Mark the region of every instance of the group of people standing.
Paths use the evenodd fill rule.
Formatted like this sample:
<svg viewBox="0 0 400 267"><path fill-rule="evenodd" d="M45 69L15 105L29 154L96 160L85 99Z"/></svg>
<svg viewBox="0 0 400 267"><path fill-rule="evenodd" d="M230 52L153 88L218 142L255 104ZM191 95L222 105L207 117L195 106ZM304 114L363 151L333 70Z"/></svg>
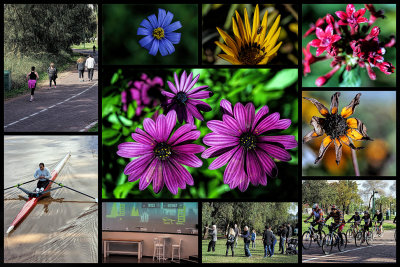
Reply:
<svg viewBox="0 0 400 267"><path fill-rule="evenodd" d="M230 228L226 234L227 241L226 242L226 256L228 256L230 249L233 258L235 254L234 251L237 246L238 241L239 237L243 238L244 242L244 252L246 257L251 257L250 247L250 243L252 243L251 249L256 248L256 243L257 235L255 229L251 232L248 226L244 226L242 234L236 223L233 228ZM266 226L262 237L264 248L264 258L268 257L272 257L274 254L274 249L277 239L271 229L271 226ZM287 242L292 235L292 228L289 223L287 224L283 224L279 226L278 235L280 237L279 250L283 255L284 253ZM212 225L212 228L206 227L206 230L209 230L209 234L211 237L208 247L208 252L212 251L215 252L215 247L217 240L217 229L216 225Z"/></svg>
<svg viewBox="0 0 400 267"><path fill-rule="evenodd" d="M93 81L94 67L96 63L93 57L89 54L88 58L86 60L81 56L77 61L77 68L80 82L84 82L83 74L86 66L88 73L88 80ZM36 88L37 80L39 79L39 75L36 71L35 66L32 66L30 72L26 76L28 83L28 88L31 89L30 102L34 101L34 92ZM54 81L54 88L56 88L56 80L58 77L58 72L56 67L54 63L50 63L50 65L47 70L47 72L49 79L49 88L50 90Z"/></svg>

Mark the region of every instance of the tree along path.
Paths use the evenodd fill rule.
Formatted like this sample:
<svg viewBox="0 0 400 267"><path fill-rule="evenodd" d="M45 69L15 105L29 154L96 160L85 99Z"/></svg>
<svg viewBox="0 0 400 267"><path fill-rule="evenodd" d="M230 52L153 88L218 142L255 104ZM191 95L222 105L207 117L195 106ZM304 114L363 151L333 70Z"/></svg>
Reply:
<svg viewBox="0 0 400 267"><path fill-rule="evenodd" d="M4 101L4 132L75 132L87 130L89 125L94 125L98 120L98 56L96 51L95 59L96 63L93 77L93 81L89 82L87 76L88 72L85 70L84 77L85 81L80 83L76 66L72 66L70 70L58 74L57 83L57 89L53 85L49 90L49 83L48 79L38 84L34 96L34 101L29 103L30 95L30 89L27 94ZM85 55L92 54L93 50L74 49L74 51Z"/></svg>
<svg viewBox="0 0 400 267"><path fill-rule="evenodd" d="M344 251L340 252L337 247L334 247L330 255L324 255L321 247L318 247L317 243L313 243L309 250L302 249L302 262L305 263L396 263L396 243L394 239L394 230L385 230L383 237L376 237L372 243L373 244L368 246L364 242L360 247L356 247L353 238L351 243L348 243Z"/></svg>

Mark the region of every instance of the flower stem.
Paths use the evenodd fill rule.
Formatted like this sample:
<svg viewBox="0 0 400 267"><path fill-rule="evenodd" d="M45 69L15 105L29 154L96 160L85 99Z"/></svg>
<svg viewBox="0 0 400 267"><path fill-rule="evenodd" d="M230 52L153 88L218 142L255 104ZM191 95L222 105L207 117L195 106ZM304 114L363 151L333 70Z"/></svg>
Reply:
<svg viewBox="0 0 400 267"><path fill-rule="evenodd" d="M353 149L351 149L352 160L355 173L356 176L360 176L360 174L358 164L356 153L357 152Z"/></svg>

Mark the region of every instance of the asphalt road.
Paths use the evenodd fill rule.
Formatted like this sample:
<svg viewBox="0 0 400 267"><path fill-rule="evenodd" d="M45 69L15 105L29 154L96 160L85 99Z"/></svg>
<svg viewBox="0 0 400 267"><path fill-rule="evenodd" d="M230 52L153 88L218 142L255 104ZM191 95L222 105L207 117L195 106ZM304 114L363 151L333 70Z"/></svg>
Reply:
<svg viewBox="0 0 400 267"><path fill-rule="evenodd" d="M57 83L57 88L52 87L50 90L48 81L38 84L35 93L33 102L29 102L30 97L30 93L10 99L4 102L4 132L77 132L87 130L89 125L95 124L98 120L98 69L96 64L92 83L87 80L87 70L84 74L85 82L80 82L78 78L78 73L76 69L72 68L68 71L58 74ZM74 50L85 54L92 53L92 50ZM95 60L97 64L98 57L96 50Z"/></svg>
<svg viewBox="0 0 400 267"><path fill-rule="evenodd" d="M321 248L315 243L307 250L302 249L302 262L305 263L396 263L396 243L394 239L394 230L387 230L382 237L375 238L372 245L368 246L364 242L360 247L356 247L353 239L352 243L348 244L344 252L339 252L337 247L333 248L332 253L328 255L324 255Z"/></svg>

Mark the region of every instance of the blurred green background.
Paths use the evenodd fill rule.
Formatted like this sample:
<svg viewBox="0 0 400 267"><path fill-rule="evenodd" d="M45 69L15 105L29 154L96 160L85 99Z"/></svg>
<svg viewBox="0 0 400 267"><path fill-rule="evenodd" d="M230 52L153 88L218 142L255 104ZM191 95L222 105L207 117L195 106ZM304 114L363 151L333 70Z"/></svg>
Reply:
<svg viewBox="0 0 400 267"><path fill-rule="evenodd" d="M142 128L144 118L152 116L157 110L162 112L161 106L145 108L140 118L134 114L136 103L131 103L126 113L122 111L121 92L127 88L127 82L138 80L141 74L145 73L151 78L158 76L162 78L165 84L169 81L173 81L173 73L177 72L180 76L184 69L145 70L110 68L102 74L104 82L102 108L102 168L103 172L102 183L102 198L245 198L262 198L266 200L292 200L297 199L298 172L298 148L288 150L292 157L291 162L277 162L278 172L278 178L268 178L268 185L255 187L250 184L248 189L242 193L238 189L230 190L228 185L223 183L223 175L225 167L215 170L209 170L208 166L215 158L205 160L198 156L203 162L203 166L199 168L191 168L185 166L194 178L194 186L189 186L184 190L179 189L178 193L175 197L165 186L159 194L154 194L151 185L143 191L138 190L138 182L128 182L123 170L130 160L119 157L116 153L118 144L128 141L132 143L131 135L137 127ZM286 69L277 71L269 69L241 69L237 70L227 69L186 69L188 73L200 74L200 79L195 86L208 85L210 90L214 92L213 96L205 100L212 108L211 112L204 113L205 122L196 120L196 126L201 132L201 136L195 143L205 146L201 140L206 134L212 132L206 127L206 122L213 119L222 120L219 105L222 98L228 99L233 105L239 101L243 103L252 101L257 110L267 104L271 113L280 112L282 118L288 118L292 120L292 125L286 130L275 134L286 134L295 135L298 141L298 104L297 91L298 69ZM178 122L175 131L179 125Z"/></svg>
<svg viewBox="0 0 400 267"><path fill-rule="evenodd" d="M396 92L388 91L351 91L349 92L341 92L339 99L339 111L350 103L357 93L362 93L360 100L360 104L356 107L355 112L350 117L359 119L364 123L367 128L367 134L375 141L354 141L355 147L366 147L356 152L361 176L396 176ZM345 145L343 145L343 154L339 166L335 161L335 149L333 144L331 144L321 162L315 165L314 161L317 156L321 142L326 135L323 135L303 145L302 152L302 175L307 176L353 176L355 175L352 163L351 154L351 150ZM302 138L313 129L310 123L312 116L323 117L318 111L316 107L308 100L302 99ZM302 96L311 97L316 99L329 108L331 97L336 91L303 91Z"/></svg>
<svg viewBox="0 0 400 267"><path fill-rule="evenodd" d="M102 50L103 58L103 64L127 65L180 64L198 64L198 5L192 5L182 4L176 5L171 4L143 5L127 5L123 4L111 5L103 5L103 36L102 34L103 44ZM181 40L179 44L175 45L175 53L162 57L159 52L156 56L149 55L147 50L139 45L139 40L145 36L138 36L137 31L141 22L149 16L155 14L158 18L158 11L159 7L174 14L172 22L180 21L183 27L175 31L181 33Z"/></svg>
<svg viewBox="0 0 400 267"><path fill-rule="evenodd" d="M310 27L310 24L314 24L318 19L323 17L329 13L335 18L335 22L339 20L335 13L337 11L346 11L347 4L306 4L302 6L303 18L302 37ZM386 19L378 18L372 26L378 26L381 30L379 37L380 42L389 40L390 35L396 35L396 5L392 4L374 4L375 9L378 10L383 9ZM394 74L387 75L380 71L379 68L374 67L373 69L376 74L376 80L374 81L370 79L365 68L360 68L361 82L361 86L366 87L392 87L396 86L396 68ZM311 64L311 73L308 73L307 76L302 78L302 87L316 87L315 80L319 77L324 75L329 72L332 68L329 66L332 59L322 61ZM389 48L386 48L386 53L384 56L385 61L389 61L396 67L396 47ZM333 76L323 87L339 87L339 70ZM314 33L302 39L302 47L305 48L310 41L317 38L314 31ZM355 4L356 11L366 7L362 4ZM312 47L310 49L311 53L315 56L316 48ZM369 18L371 13L367 10L364 17ZM302 54L302 58L304 59L304 54ZM364 23L360 25L367 24L368 23ZM325 55L326 51L322 54Z"/></svg>
<svg viewBox="0 0 400 267"><path fill-rule="evenodd" d="M224 52L213 42L218 40L222 43L224 43L216 28L219 27L233 37L232 20L232 16L235 16L236 9L244 23L244 9L246 7L251 26L253 22L253 16L256 4L234 4L230 5L216 4L202 4L202 10L202 60L203 64L216 64L231 65L227 61L220 59L217 55ZM297 5L286 4L282 5L268 4L259 4L260 16L260 23L266 10L268 10L267 26L267 33L278 15L282 15L280 23L281 31L277 44L281 41L283 42L276 57L267 65L298 65L298 16Z"/></svg>

